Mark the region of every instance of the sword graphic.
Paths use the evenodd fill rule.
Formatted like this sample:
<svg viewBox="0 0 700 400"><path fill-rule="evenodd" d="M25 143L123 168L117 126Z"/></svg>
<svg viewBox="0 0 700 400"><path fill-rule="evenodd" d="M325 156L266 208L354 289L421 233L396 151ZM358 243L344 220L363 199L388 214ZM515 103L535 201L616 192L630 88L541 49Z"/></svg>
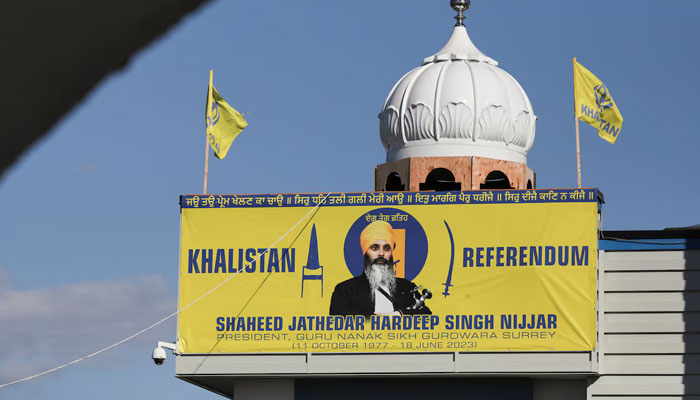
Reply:
<svg viewBox="0 0 700 400"><path fill-rule="evenodd" d="M447 277L446 282L442 284L445 285L445 290L442 294L446 297L450 295L449 290L450 287L455 286L451 284L453 268L455 250L453 236L448 224L445 219L444 222L450 239L451 249L451 255L449 268Z"/></svg>

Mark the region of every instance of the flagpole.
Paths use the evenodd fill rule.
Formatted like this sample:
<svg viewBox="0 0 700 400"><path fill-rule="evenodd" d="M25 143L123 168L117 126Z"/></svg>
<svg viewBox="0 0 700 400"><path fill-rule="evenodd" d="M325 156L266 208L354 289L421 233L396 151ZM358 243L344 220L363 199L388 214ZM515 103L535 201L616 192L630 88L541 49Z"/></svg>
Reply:
<svg viewBox="0 0 700 400"><path fill-rule="evenodd" d="M574 116L575 122L576 142L577 166L578 188L581 188L581 170L580 149L579 126L579 120L576 115L576 72L575 68L576 60L576 56L573 59L573 74L574 96Z"/></svg>
<svg viewBox="0 0 700 400"><path fill-rule="evenodd" d="M578 188L581 188L581 170L580 149L579 128L579 121L577 117L575 116L576 136L576 140L577 162L577 170L578 184Z"/></svg>
<svg viewBox="0 0 700 400"><path fill-rule="evenodd" d="M206 118L207 123L206 128L206 137L205 158L204 177L203 194L207 194L208 171L209 149L210 136L212 127L210 117L211 119L211 109L213 93L213 70L210 70L207 100L206 111Z"/></svg>

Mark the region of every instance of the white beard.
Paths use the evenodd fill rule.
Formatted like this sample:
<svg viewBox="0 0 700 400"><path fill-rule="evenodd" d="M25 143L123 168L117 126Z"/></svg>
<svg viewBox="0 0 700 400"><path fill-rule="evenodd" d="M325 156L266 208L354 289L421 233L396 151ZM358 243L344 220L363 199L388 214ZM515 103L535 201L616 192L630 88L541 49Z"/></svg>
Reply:
<svg viewBox="0 0 700 400"><path fill-rule="evenodd" d="M375 292L380 286L387 290L389 294L393 296L396 288L396 275L393 266L386 264L381 264L373 263L370 267L365 269L365 274L369 282L371 299L374 303L375 299Z"/></svg>

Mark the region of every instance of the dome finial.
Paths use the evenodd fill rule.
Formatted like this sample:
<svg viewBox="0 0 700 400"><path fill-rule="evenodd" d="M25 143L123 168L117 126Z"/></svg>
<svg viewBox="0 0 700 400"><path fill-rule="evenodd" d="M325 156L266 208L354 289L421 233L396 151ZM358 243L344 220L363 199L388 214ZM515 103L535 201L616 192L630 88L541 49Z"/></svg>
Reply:
<svg viewBox="0 0 700 400"><path fill-rule="evenodd" d="M469 9L471 2L470 0L450 0L450 4L453 9L458 12L458 15L454 17L457 21L456 26L464 26L463 21L465 18L463 12Z"/></svg>

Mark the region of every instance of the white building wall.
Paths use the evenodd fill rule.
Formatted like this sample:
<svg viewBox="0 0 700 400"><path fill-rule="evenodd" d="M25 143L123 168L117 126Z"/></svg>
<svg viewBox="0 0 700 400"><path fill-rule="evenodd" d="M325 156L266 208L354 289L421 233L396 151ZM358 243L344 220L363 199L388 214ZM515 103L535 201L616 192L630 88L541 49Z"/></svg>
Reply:
<svg viewBox="0 0 700 400"><path fill-rule="evenodd" d="M621 400L700 399L700 278L700 250L679 251L600 251L599 297L600 310L599 333L599 378L592 379L587 391L589 400Z"/></svg>

